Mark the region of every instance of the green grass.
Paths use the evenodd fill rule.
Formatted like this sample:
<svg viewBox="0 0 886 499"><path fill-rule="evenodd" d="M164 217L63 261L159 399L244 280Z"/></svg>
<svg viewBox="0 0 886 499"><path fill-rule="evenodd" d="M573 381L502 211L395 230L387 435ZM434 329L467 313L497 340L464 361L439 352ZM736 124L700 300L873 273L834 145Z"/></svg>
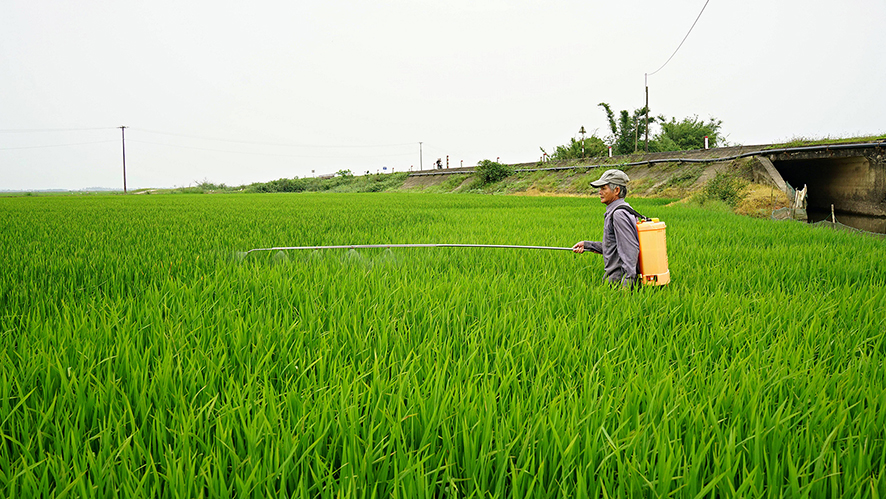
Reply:
<svg viewBox="0 0 886 499"><path fill-rule="evenodd" d="M592 199L382 193L378 194L50 197L0 198L0 496L15 497L880 497L886 494L886 381L883 307L886 296L886 247L877 239L785 222L752 219L654 200L633 200L638 211L666 221L672 285L630 293L603 286L601 257L560 252L466 249L419 249L258 253L240 261L236 252L276 245L448 242L569 246L580 239L600 239L603 207Z"/></svg>
<svg viewBox="0 0 886 499"><path fill-rule="evenodd" d="M827 137L823 138L795 137L785 143L769 145L763 149L811 146L816 145L841 144L848 143L873 142L886 140L886 134L867 136L855 137Z"/></svg>
<svg viewBox="0 0 886 499"><path fill-rule="evenodd" d="M469 174L451 174L453 175L448 175L446 180L438 184L427 187L421 192L432 193L450 193L461 187L470 176Z"/></svg>

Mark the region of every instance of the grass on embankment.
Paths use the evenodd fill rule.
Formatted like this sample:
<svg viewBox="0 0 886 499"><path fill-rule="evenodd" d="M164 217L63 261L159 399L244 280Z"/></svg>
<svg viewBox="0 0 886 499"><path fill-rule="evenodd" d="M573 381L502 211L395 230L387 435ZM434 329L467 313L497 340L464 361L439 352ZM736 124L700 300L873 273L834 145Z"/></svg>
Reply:
<svg viewBox="0 0 886 499"><path fill-rule="evenodd" d="M744 158L728 162L705 164L696 163L686 164L677 162L627 166L621 168L630 175L629 194L630 199L645 198L676 199L702 203L713 200L726 202L739 214L768 218L774 210L788 205L789 201L784 193L770 186L753 183L754 169L758 167L752 158ZM595 196L599 190L590 184L599 178L601 168L574 168L576 169L526 172L518 172L498 182L484 183L471 173L416 177L410 178L403 188L410 191L430 193L495 194L542 196Z"/></svg>
<svg viewBox="0 0 886 499"><path fill-rule="evenodd" d="M823 138L795 137L786 142L777 144L771 144L763 149L771 149L782 148L799 147L821 145L842 144L871 142L886 141L886 134L858 137L827 137Z"/></svg>

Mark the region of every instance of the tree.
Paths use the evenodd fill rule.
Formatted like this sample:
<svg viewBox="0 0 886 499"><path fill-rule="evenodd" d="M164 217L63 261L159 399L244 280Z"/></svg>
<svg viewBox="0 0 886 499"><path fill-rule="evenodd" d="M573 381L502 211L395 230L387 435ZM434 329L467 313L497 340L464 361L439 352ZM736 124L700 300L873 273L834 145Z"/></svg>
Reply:
<svg viewBox="0 0 886 499"><path fill-rule="evenodd" d="M568 144L560 146L556 146L554 153L550 155L550 160L557 160L580 159L584 157L589 158L603 155L607 151L607 147L602 139L593 135L584 139L584 149L582 149L582 140L578 140L571 138ZM542 152L546 154L548 153L541 147Z"/></svg>
<svg viewBox="0 0 886 499"><path fill-rule="evenodd" d="M659 132L650 138L648 150L652 152L700 149L704 148L704 136L708 137L710 147L719 147L724 140L720 132L722 121L712 117L707 121L700 120L697 116L687 117L678 122L674 117L668 121L663 115L649 118L649 126L657 122L660 126ZM638 150L645 150L646 118L646 108L635 109L631 115L626 109L619 112L618 120L607 103L600 103L606 112L612 134L607 138L612 145L614 154L630 154Z"/></svg>
<svg viewBox="0 0 886 499"><path fill-rule="evenodd" d="M475 172L483 185L500 181L514 173L513 167L489 160L484 159L480 161L475 168Z"/></svg>
<svg viewBox="0 0 886 499"><path fill-rule="evenodd" d="M618 121L615 116L609 105L601 102L599 106L604 108L609 122L612 135L608 137L615 154L630 154L638 150L645 148L638 143L644 140L647 126L645 115L647 111L646 107L635 109L632 115L626 110L620 111ZM662 119L662 117L652 117L648 120L650 124ZM653 150L651 142L649 150Z"/></svg>
<svg viewBox="0 0 886 499"><path fill-rule="evenodd" d="M674 117L669 121L661 120L661 131L655 136L656 151L678 151L704 148L704 137L708 136L710 147L717 147L722 138L719 133L722 121L712 117L706 122L695 116L686 118L678 122Z"/></svg>

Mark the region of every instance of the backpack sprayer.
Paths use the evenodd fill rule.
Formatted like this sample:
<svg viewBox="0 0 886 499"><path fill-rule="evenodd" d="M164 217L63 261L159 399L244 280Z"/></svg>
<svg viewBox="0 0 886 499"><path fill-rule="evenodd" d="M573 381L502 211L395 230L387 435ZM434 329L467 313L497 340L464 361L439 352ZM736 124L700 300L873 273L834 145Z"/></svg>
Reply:
<svg viewBox="0 0 886 499"><path fill-rule="evenodd" d="M665 285L670 282L665 235L666 224L657 218L638 220L637 226L640 250L639 256L640 272L640 279L643 284L658 285Z"/></svg>
<svg viewBox="0 0 886 499"><path fill-rule="evenodd" d="M636 217L636 221L639 241L639 262L640 272L639 279L643 284L660 285L665 285L670 282L665 235L666 224L657 218L650 218L642 215L628 205L620 205L612 211L623 210L627 211Z"/></svg>

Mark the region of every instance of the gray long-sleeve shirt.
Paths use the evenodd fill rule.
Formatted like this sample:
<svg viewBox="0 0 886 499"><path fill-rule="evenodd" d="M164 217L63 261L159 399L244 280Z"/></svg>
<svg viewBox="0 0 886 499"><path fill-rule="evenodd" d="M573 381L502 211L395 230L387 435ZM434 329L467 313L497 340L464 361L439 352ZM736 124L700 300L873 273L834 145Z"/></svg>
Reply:
<svg viewBox="0 0 886 499"><path fill-rule="evenodd" d="M639 239L636 224L636 218L627 210L614 210L621 205L629 205L622 199L617 199L608 205L604 214L604 226L603 241L583 241L585 250L589 250L603 255L604 263L605 278L611 283L634 281L639 273Z"/></svg>

